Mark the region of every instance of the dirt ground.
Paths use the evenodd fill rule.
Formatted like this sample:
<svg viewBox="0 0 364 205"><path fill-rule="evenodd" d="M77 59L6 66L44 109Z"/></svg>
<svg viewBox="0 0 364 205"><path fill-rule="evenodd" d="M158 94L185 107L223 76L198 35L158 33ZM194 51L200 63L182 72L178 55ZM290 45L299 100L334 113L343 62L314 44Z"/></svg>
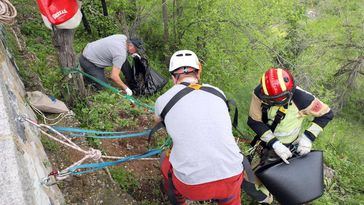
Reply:
<svg viewBox="0 0 364 205"><path fill-rule="evenodd" d="M111 179L105 170L103 170L78 176L72 176L58 183L58 185L64 195L66 203L70 205L81 204L89 205L100 204L112 205L129 204L168 204L165 197L160 190L160 185L161 175L159 169L159 162L157 157L152 160L139 160L123 163L117 166L123 168L134 177L137 182L138 187L134 189L126 191L122 189L115 181ZM147 138L135 138L133 139L123 139L101 140L100 149L110 156L126 156L143 153L147 151ZM57 149L48 150L46 145L45 148L53 169L61 170L69 166L83 157L81 153L63 146L59 145ZM77 139L73 141L85 150L89 147L88 143L83 139ZM84 163L93 163L91 160ZM45 135L41 138L47 138Z"/></svg>

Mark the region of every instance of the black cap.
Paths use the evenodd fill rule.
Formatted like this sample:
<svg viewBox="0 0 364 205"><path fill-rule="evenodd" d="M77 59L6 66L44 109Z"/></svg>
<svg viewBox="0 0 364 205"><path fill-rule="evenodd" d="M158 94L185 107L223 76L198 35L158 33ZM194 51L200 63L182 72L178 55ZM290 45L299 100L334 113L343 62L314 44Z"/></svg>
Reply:
<svg viewBox="0 0 364 205"><path fill-rule="evenodd" d="M144 50L142 41L136 38L133 38L129 40L136 48L140 50Z"/></svg>

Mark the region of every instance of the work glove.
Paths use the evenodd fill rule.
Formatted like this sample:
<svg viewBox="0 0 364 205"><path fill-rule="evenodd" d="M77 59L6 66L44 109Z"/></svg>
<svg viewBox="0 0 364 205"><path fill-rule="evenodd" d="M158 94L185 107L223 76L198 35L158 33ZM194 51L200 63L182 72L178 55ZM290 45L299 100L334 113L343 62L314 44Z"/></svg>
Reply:
<svg viewBox="0 0 364 205"><path fill-rule="evenodd" d="M141 57L138 53L134 53L130 55L133 57L134 58L135 57L139 57L137 58L141 59Z"/></svg>
<svg viewBox="0 0 364 205"><path fill-rule="evenodd" d="M125 91L128 96L132 96L133 94L132 90L128 88L126 88Z"/></svg>
<svg viewBox="0 0 364 205"><path fill-rule="evenodd" d="M292 155L292 154L290 150L284 145L279 141L275 142L272 146L272 147L277 155L287 164L289 164L288 160L287 159L293 156Z"/></svg>
<svg viewBox="0 0 364 205"><path fill-rule="evenodd" d="M311 151L312 145L312 141L303 133L299 139L298 141L298 145L297 150L298 154L302 156L302 155L306 155L307 154Z"/></svg>

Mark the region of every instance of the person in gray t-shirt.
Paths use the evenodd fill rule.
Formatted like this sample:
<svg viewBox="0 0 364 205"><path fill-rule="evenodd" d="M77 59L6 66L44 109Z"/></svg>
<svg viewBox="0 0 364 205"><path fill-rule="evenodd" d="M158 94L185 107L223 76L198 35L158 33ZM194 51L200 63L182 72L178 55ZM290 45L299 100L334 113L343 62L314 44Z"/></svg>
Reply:
<svg viewBox="0 0 364 205"><path fill-rule="evenodd" d="M131 89L121 80L120 75L121 70L127 79L132 75L128 75L133 71L128 70L128 68L122 70L123 65L126 60L128 52L134 57L140 57L138 53L137 54L138 49L142 49L140 40L134 39L127 39L126 35L118 34L116 35L112 35L87 44L80 56L79 61L81 66L85 72L105 82L107 81L104 72L104 68L111 66L112 68L111 74L110 78L121 88L125 91L127 95L132 95L133 93ZM100 85L96 84L96 88L101 88Z"/></svg>

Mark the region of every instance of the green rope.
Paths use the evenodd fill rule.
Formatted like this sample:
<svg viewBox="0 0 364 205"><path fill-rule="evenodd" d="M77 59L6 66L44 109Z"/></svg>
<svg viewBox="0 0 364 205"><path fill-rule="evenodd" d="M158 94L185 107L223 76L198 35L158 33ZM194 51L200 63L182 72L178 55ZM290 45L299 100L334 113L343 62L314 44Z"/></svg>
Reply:
<svg viewBox="0 0 364 205"><path fill-rule="evenodd" d="M96 78L93 76L81 70L79 65L76 65L78 66L72 68L68 67L63 67L62 70L63 74L66 75L74 73L79 73L94 81L99 84L103 87L124 98L128 100L134 104L138 106L147 108L150 112L154 112L154 107L138 100L132 96L126 95L121 93L120 90L101 80Z"/></svg>

